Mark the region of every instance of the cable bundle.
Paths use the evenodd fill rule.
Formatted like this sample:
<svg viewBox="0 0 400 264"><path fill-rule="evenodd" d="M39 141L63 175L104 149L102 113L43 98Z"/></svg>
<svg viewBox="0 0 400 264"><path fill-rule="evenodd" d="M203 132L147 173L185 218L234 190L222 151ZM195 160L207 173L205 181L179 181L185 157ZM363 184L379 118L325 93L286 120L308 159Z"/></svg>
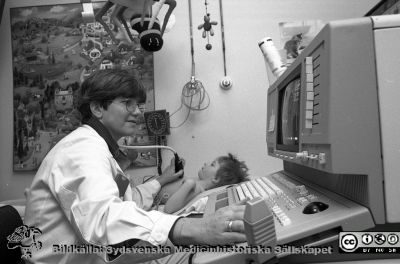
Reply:
<svg viewBox="0 0 400 264"><path fill-rule="evenodd" d="M190 35L191 47L192 72L191 80L185 84L182 90L181 97L181 104L179 108L175 112L170 115L170 117L180 110L184 104L189 110L185 119L182 123L177 126L170 128L177 128L183 125L187 120L191 111L200 111L205 109L209 107L210 102L210 98L203 85L199 80L196 80L195 75L194 47L193 40L193 32L192 15L191 0L188 0L189 6Z"/></svg>
<svg viewBox="0 0 400 264"><path fill-rule="evenodd" d="M183 105L184 105L191 110L199 111L202 110L206 109L209 105L210 101L208 94L200 81L196 80L194 76L192 76L191 81L185 84L182 90L181 100Z"/></svg>

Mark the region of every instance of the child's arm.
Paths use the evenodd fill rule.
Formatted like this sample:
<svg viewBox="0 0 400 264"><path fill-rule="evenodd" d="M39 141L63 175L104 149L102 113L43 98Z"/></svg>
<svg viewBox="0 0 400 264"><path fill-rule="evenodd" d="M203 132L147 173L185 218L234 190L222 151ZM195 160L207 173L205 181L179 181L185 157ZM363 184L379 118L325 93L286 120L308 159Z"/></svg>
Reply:
<svg viewBox="0 0 400 264"><path fill-rule="evenodd" d="M164 208L164 212L169 213L173 213L184 207L188 201L188 197L193 197L193 194L195 190L196 183L194 180L190 179L186 179L178 190L173 194L171 196L167 201Z"/></svg>

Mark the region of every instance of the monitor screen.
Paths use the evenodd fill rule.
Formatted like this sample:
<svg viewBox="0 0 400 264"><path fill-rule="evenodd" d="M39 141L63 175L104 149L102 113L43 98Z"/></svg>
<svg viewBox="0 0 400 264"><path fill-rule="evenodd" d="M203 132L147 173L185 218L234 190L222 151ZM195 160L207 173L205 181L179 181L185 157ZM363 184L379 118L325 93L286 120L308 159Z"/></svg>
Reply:
<svg viewBox="0 0 400 264"><path fill-rule="evenodd" d="M279 108L278 121L277 145L277 149L280 150L298 152L299 150L299 146L300 104L300 77L298 76L290 81L286 86L282 87L279 91L278 104Z"/></svg>

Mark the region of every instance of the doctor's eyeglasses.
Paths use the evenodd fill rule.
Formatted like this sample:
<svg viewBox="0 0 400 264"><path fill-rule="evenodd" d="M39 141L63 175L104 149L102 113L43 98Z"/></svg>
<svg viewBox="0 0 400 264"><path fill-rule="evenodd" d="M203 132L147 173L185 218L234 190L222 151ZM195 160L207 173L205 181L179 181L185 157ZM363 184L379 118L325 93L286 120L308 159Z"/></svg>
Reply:
<svg viewBox="0 0 400 264"><path fill-rule="evenodd" d="M126 108L127 111L131 113L143 113L145 110L145 103L137 103L136 100L132 99L123 99L125 100L115 101L113 99L112 103L115 102L117 102L125 104Z"/></svg>

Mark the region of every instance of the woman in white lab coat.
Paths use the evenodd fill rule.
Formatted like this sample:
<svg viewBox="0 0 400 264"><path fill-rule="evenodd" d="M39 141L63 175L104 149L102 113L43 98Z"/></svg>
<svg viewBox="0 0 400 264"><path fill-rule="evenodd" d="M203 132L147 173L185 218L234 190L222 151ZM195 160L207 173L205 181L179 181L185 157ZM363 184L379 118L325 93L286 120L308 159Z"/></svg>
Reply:
<svg viewBox="0 0 400 264"><path fill-rule="evenodd" d="M120 168L126 158L116 143L120 138L134 133L140 113L137 104L145 101L145 92L141 84L124 70L101 70L88 77L81 86L78 103L83 125L72 132L54 146L43 161L34 179L27 197L25 224L39 229L43 234L35 238L41 242L41 247L31 251L32 256L28 256L26 260L33 263L136 263L149 259L160 258L163 254L139 254L132 252L123 252L116 250L122 246L145 245L154 246L200 244L214 245L245 241L243 220L244 205L223 208L211 216L200 219L181 218L156 211L148 211L161 186L177 179L184 171L174 172L173 162L159 178L131 189L128 178Z"/></svg>

